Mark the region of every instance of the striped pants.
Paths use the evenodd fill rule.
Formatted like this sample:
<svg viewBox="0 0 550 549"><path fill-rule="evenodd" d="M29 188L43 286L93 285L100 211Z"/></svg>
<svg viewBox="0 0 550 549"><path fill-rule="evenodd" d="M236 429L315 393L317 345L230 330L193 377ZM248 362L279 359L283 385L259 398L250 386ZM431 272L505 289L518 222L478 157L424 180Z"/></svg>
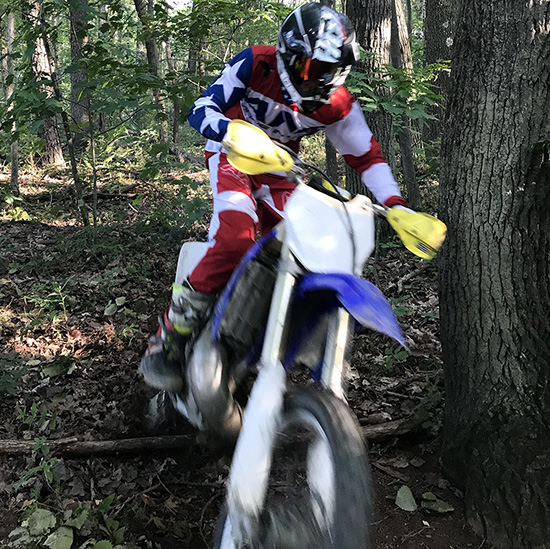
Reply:
<svg viewBox="0 0 550 549"><path fill-rule="evenodd" d="M208 242L209 248L203 258L188 277L193 289L203 293L216 293L223 288L237 265L255 240L257 233L266 234L280 221L285 204L295 186L283 177L270 174L250 176L238 171L228 163L225 153L207 153L207 157L213 200L213 214L210 225Z"/></svg>

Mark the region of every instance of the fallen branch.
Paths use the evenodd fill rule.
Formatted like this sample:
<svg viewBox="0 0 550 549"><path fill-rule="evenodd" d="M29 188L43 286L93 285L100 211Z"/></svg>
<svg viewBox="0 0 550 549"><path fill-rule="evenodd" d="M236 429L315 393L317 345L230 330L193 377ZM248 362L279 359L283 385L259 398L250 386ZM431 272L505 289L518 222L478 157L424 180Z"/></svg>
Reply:
<svg viewBox="0 0 550 549"><path fill-rule="evenodd" d="M137 453L147 451L152 452L160 450L170 450L195 444L196 437L192 435L179 435L175 436L166 436L135 438L114 440L88 441L80 440L76 437L46 441L43 445L48 447L51 454L62 456L83 456L117 454ZM370 440L374 440L411 433L420 425L416 418L406 418L408 419L387 422L375 425L369 425L361 427L361 431L364 437ZM0 455L25 455L36 449L36 442L23 440L0 440Z"/></svg>
<svg viewBox="0 0 550 549"><path fill-rule="evenodd" d="M147 451L167 450L184 447L194 443L195 435L181 435L179 436L165 436L96 441L82 441L74 437L56 440L46 441L44 445L49 447L51 454L65 456L81 456L132 453ZM0 443L0 455L22 455L30 453L36 446L35 441L3 440Z"/></svg>
<svg viewBox="0 0 550 549"><path fill-rule="evenodd" d="M96 194L98 198L135 198L136 195L130 195L129 193L140 185L140 183L136 183L131 185L128 185L122 188L116 193L111 193L99 191ZM93 193L90 193L83 195L82 199L88 200L93 198L94 194Z"/></svg>
<svg viewBox="0 0 550 549"><path fill-rule="evenodd" d="M386 422L378 424L362 426L361 430L364 437L369 440L377 440L396 436L400 436L412 433L420 426L421 422L415 417L410 417L404 419Z"/></svg>

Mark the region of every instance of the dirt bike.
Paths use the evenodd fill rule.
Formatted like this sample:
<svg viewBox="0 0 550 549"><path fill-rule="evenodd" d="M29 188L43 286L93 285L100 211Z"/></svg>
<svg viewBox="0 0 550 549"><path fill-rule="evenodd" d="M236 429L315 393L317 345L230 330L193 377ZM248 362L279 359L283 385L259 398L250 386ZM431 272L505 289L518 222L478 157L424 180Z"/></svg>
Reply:
<svg viewBox="0 0 550 549"><path fill-rule="evenodd" d="M361 326L382 332L408 347L389 302L374 285L360 277L365 262L375 247L375 216L384 216L397 231L406 247L420 257L431 259L444 240L445 225L429 215L398 208L387 209L373 204L365 195L352 196L330 182L320 170L301 161L297 155L270 140L264 132L244 121L231 121L224 144L230 164L249 175L282 171L297 185L285 207L284 221L249 250L186 348L185 392L167 395L174 407L199 429L236 442L226 488L226 496L214 537L214 548L309 548L364 549L371 546L372 492L366 447L354 416L346 401L346 380L354 331ZM178 262L176 284L185 279L205 253L209 244L196 242L183 244Z"/></svg>

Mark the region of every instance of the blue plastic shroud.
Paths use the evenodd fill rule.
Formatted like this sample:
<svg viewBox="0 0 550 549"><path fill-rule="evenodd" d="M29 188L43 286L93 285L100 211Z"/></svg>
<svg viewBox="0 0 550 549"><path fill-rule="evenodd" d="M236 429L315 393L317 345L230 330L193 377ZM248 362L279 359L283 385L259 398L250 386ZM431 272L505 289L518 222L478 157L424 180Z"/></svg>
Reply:
<svg viewBox="0 0 550 549"><path fill-rule="evenodd" d="M322 274L318 273L313 273L303 276L298 289L298 296L301 297L310 291L328 290L333 291L337 300L355 319L362 326L378 331L392 337L407 349L407 343L389 302L378 288L373 284L353 274L339 273Z"/></svg>
<svg viewBox="0 0 550 549"><path fill-rule="evenodd" d="M391 337L407 349L407 343L390 303L375 285L353 274L339 273L311 273L303 276L299 281L295 296L296 301L295 306L299 308L299 300L312 292L320 292L324 295L319 300L319 307L315 312L315 318L308 318L291 336L284 363L288 369L304 338L308 336L322 313L340 306L344 307L361 326L375 330ZM246 267L269 241L275 237L275 230L251 247L232 275L228 283L220 295L214 308L211 336L213 341L217 339L223 316L228 302L236 286ZM254 351L250 354L257 358ZM327 299L327 293L332 296Z"/></svg>

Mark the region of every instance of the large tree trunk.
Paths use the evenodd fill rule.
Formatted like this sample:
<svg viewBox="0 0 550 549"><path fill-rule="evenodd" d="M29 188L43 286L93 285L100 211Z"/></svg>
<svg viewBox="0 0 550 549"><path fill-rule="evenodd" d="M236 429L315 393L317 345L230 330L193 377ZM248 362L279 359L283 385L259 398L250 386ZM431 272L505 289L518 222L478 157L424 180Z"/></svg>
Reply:
<svg viewBox="0 0 550 549"><path fill-rule="evenodd" d="M71 59L72 65L79 67L72 71L70 76L71 86L71 114L72 122L78 126L79 130L73 133L74 146L76 150L82 150L86 145L89 121L88 112L89 108L88 103L89 99L87 95L82 93L82 87L88 80L88 72L87 67L81 60L81 49L87 44L88 40L87 26L88 20L88 0L71 0L70 5L70 37Z"/></svg>
<svg viewBox="0 0 550 549"><path fill-rule="evenodd" d="M550 139L550 3L546 0L534 0L530 2L474 0L465 4L460 14L452 70L452 87L442 148L440 212L448 227L448 238L441 255L440 279L441 329L447 398L442 462L451 479L464 490L469 523L496 548L539 549L550 547L550 216Z"/></svg>

